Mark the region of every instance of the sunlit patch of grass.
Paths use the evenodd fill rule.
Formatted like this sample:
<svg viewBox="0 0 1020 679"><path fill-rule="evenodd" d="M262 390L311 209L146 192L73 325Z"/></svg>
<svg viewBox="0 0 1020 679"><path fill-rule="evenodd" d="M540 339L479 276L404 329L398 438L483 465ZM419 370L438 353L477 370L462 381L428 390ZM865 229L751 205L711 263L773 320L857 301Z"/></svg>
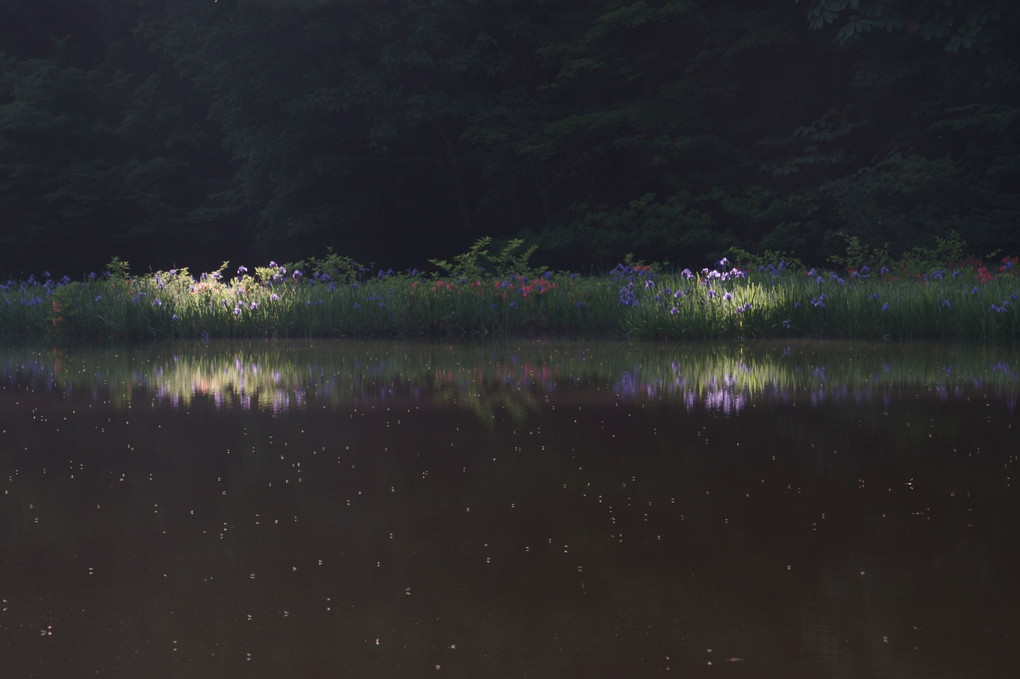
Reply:
<svg viewBox="0 0 1020 679"><path fill-rule="evenodd" d="M492 337L543 335L614 335L652 339L686 339L800 337L901 340L939 338L1014 339L1020 334L1018 271L1015 259L1005 259L997 269L973 261L920 273L901 269L839 271L768 266L751 271L734 267L724 260L711 269L662 272L641 264L622 264L605 274L584 276L540 270L486 274L472 266L474 276L358 271L348 259L331 268L333 276L320 268L308 272L274 263L251 272L242 266L229 276L225 268L194 276L186 268L131 276L124 262L112 262L106 275L91 275L81 282L49 278L11 281L0 287L0 333L7 336L51 336L65 338L308 337L312 336L429 338Z"/></svg>

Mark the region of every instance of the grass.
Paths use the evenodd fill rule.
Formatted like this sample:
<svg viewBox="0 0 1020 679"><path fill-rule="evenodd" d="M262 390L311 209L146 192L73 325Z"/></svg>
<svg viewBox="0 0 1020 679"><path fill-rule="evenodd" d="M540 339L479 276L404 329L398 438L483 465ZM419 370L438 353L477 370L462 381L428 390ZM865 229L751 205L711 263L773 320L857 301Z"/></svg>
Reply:
<svg viewBox="0 0 1020 679"><path fill-rule="evenodd" d="M241 266L229 277L225 268L195 276L185 269L131 275L125 262L114 259L105 275L92 274L81 281L29 278L0 285L0 334L7 337L88 338L243 338L266 337L446 338L550 335L569 336L619 336L637 339L816 338L910 340L948 338L1014 341L1020 333L1020 260L1005 257L993 266L972 260L921 269L904 264L872 271L866 266L841 271L787 267L784 262L737 268L726 262L695 272L627 262L604 274L583 276L528 267L524 260L503 257L496 273L486 274L479 256L452 264L439 261L444 275L417 272L367 271L350 260L333 256L288 267L271 263L252 272Z"/></svg>

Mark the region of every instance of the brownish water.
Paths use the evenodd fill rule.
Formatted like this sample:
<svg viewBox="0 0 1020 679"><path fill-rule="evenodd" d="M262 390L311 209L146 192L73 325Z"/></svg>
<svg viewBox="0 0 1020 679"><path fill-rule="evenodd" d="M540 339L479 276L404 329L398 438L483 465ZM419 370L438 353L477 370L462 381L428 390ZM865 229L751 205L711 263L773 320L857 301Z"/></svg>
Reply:
<svg viewBox="0 0 1020 679"><path fill-rule="evenodd" d="M1017 425L1018 355L1014 349L949 346L547 344L464 346L298 342L282 344L199 344L67 349L0 348L0 664L2 677L644 677L1002 677L1013 676L1020 659L1020 559Z"/></svg>

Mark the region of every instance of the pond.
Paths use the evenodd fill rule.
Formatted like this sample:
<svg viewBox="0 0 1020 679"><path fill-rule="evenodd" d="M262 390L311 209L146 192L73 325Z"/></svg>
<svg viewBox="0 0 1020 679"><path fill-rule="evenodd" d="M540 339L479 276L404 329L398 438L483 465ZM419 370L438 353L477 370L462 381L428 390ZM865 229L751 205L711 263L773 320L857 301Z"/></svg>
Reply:
<svg viewBox="0 0 1020 679"><path fill-rule="evenodd" d="M605 676L904 677L1012 676L1019 660L1020 594L1018 351L1012 347L822 343L664 344L533 342L458 345L297 341L0 348L0 648L6 677L205 677Z"/></svg>

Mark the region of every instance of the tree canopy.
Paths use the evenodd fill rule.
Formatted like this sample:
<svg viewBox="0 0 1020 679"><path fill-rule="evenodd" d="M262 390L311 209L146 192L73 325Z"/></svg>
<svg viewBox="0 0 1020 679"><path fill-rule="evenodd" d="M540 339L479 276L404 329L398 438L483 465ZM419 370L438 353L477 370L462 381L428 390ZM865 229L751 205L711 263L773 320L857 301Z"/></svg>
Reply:
<svg viewBox="0 0 1020 679"><path fill-rule="evenodd" d="M841 250L848 235L895 252L955 231L979 254L1019 251L1020 98L1020 5L1006 0L790 0L766 4L743 0L592 0L564 5L548 0L177 0L173 4L132 0L0 0L0 273L15 275L48 268L75 274L100 268L114 255L146 268L294 259L332 250L403 268L461 251L482 236L526 239L554 267L610 266L625 255L697 265L734 247L791 253L818 262Z"/></svg>

